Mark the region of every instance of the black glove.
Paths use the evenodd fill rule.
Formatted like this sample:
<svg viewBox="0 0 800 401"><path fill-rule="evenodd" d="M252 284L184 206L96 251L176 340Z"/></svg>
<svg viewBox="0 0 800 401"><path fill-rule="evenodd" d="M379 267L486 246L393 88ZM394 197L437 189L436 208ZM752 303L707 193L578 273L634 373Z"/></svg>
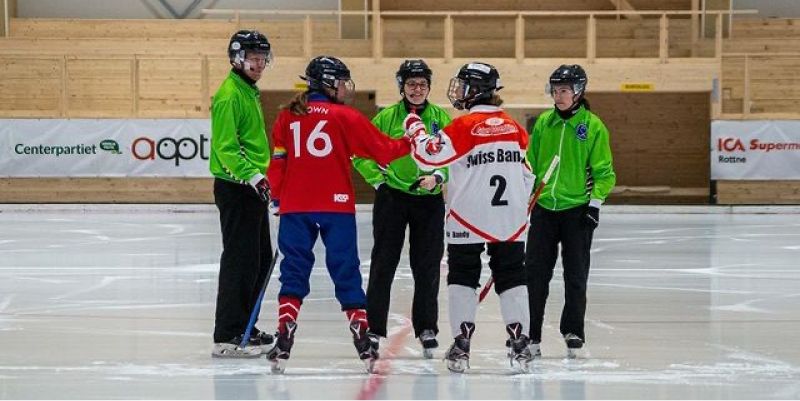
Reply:
<svg viewBox="0 0 800 401"><path fill-rule="evenodd" d="M591 206L588 206L585 214L584 219L586 223L590 228L595 229L599 224L599 208Z"/></svg>
<svg viewBox="0 0 800 401"><path fill-rule="evenodd" d="M268 203L270 200L271 195L270 194L270 187L268 182L266 178L262 178L261 180L256 183L253 187L257 193L258 196L263 202Z"/></svg>

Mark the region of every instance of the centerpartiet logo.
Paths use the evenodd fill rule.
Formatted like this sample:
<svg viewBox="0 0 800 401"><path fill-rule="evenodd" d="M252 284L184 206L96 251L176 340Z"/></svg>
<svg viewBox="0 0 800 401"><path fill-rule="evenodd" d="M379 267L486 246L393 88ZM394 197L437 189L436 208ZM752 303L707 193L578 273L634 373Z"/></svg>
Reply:
<svg viewBox="0 0 800 401"><path fill-rule="evenodd" d="M97 145L80 144L76 145L44 145L46 144L29 145L22 143L17 143L14 148L15 153L19 155L52 155L58 157L62 156L83 155L97 154Z"/></svg>
<svg viewBox="0 0 800 401"><path fill-rule="evenodd" d="M199 156L202 160L208 160L209 156L206 144L209 142L209 138L201 134L199 141L190 137L179 138L179 139L167 137L156 140L146 136L140 137L134 140L131 145L131 151L135 159L140 160L154 160L157 158L164 160L173 160L177 168L180 164L180 160L192 160Z"/></svg>
<svg viewBox="0 0 800 401"><path fill-rule="evenodd" d="M107 151L113 154L121 154L119 143L116 141L111 139L107 139L100 142L99 146L101 150Z"/></svg>

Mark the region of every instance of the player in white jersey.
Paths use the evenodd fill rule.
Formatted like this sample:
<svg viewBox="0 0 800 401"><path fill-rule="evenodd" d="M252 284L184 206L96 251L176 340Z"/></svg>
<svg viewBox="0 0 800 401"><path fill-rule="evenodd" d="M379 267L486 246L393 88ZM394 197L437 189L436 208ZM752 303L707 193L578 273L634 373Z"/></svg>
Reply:
<svg viewBox="0 0 800 401"><path fill-rule="evenodd" d="M525 157L528 141L527 132L499 107L503 102L496 92L501 89L498 71L491 65L476 62L464 65L450 83L448 97L456 109L467 109L470 113L454 120L440 131L428 135L418 115L410 114L405 121L406 133L413 138L413 157L423 170L450 166L450 180L447 191L447 205L446 236L449 272L447 277L449 300L449 318L455 341L446 354L449 370L462 373L468 366L471 336L474 332L481 264L480 254L486 249L490 258L489 265L496 283L495 290L500 298L502 316L509 336L511 365L526 372L532 356L528 350L529 308L524 266L524 234L528 225L527 212L534 177Z"/></svg>

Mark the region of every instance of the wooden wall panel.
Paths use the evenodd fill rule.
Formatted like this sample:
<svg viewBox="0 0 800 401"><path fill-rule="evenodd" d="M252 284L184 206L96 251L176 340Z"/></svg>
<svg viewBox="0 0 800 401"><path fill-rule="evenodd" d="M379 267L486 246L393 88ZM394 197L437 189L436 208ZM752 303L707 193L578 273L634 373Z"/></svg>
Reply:
<svg viewBox="0 0 800 401"><path fill-rule="evenodd" d="M201 118L207 115L200 102L202 94L202 63L200 59L139 59L139 72L138 104L140 117L160 117L181 116L189 118Z"/></svg>
<svg viewBox="0 0 800 401"><path fill-rule="evenodd" d="M158 178L0 178L0 203L213 203L213 178Z"/></svg>
<svg viewBox="0 0 800 401"><path fill-rule="evenodd" d="M707 203L709 194L709 168L710 108L709 93L590 93L586 96L590 101L593 109L606 124L610 131L619 195L612 196L612 200L625 197L625 191L640 197L644 194L656 198L665 203L671 203L671 197L678 196L692 203Z"/></svg>
<svg viewBox="0 0 800 401"><path fill-rule="evenodd" d="M732 26L732 38L765 38L778 39L791 38L800 39L800 20L788 18L736 18Z"/></svg>
<svg viewBox="0 0 800 401"><path fill-rule="evenodd" d="M515 58L514 47L515 23L512 17L472 17L458 16L453 18L454 32L454 57L500 57ZM586 57L586 18L570 18L552 17L544 18L530 17L525 19L525 48L527 57ZM645 18L638 21L600 17L597 21L598 47L598 57L617 58L630 58L657 57L659 41L659 18ZM444 48L443 29L443 18L439 16L408 18L391 17L384 20L384 52L387 57L443 57ZM690 20L683 18L670 18L670 57L690 57L692 50L690 31ZM700 40L695 50L702 50L702 55L710 57L714 42L710 40Z"/></svg>
<svg viewBox="0 0 800 401"><path fill-rule="evenodd" d="M791 72L800 70L800 56L778 56L761 55L749 57L748 63L750 113L797 113L800 108L800 77ZM745 57L729 56L723 58L722 68L723 112L728 113L744 113L745 91Z"/></svg>
<svg viewBox="0 0 800 401"><path fill-rule="evenodd" d="M180 39L190 41L200 39L223 39L227 41L238 29L257 29L272 39L298 39L302 37L303 29L303 22L301 18L281 20L241 20L238 25L234 20L194 19L175 20L171 19L125 20L123 24L118 20L88 19L12 18L10 26L12 37L42 38L106 38L125 39L145 36L152 39ZM338 36L338 26L336 20L330 17L322 18L314 17L314 34L321 37Z"/></svg>
<svg viewBox="0 0 800 401"><path fill-rule="evenodd" d="M733 181L721 180L716 182L717 196L717 204L800 204L800 181Z"/></svg>
<svg viewBox="0 0 800 401"><path fill-rule="evenodd" d="M61 78L63 62L63 58L0 58L0 116L8 118L13 117L34 117L58 115L61 96Z"/></svg>
<svg viewBox="0 0 800 401"><path fill-rule="evenodd" d="M131 79L131 73L133 69L133 59L67 59L67 77L66 86L68 95L68 103L69 117L107 118L112 117L126 117L132 115L133 105L133 89Z"/></svg>

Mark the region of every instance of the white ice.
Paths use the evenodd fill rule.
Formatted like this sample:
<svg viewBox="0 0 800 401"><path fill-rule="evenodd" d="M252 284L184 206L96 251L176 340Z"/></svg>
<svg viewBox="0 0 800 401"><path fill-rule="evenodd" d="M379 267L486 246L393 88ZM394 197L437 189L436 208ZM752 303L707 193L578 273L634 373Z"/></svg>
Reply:
<svg viewBox="0 0 800 401"><path fill-rule="evenodd" d="M344 316L334 298L321 247L317 248L317 267L312 275L312 293L302 307L295 346L285 376L270 375L266 360L214 360L210 356L220 243L218 215L213 206L50 206L0 205L0 399L188 399L382 398L587 399L630 398L755 399L800 398L800 347L795 339L800 330L800 214L796 208L684 208L605 206L592 255L587 322L587 346L577 360L568 360L557 328L563 295L559 266L552 282L542 347L543 357L528 375L512 375L505 357L504 335L497 297L492 293L479 309L470 370L464 375L449 374L440 356L450 343L445 288L447 269L443 264L440 298L440 344L435 360L424 360L412 335L400 340L399 354L389 358L388 375L368 377L355 356ZM390 331L398 333L408 321L413 284L405 251L394 285ZM358 217L362 270L366 279L371 245L371 212L360 207ZM272 331L275 325L277 273L269 287L258 327Z"/></svg>

